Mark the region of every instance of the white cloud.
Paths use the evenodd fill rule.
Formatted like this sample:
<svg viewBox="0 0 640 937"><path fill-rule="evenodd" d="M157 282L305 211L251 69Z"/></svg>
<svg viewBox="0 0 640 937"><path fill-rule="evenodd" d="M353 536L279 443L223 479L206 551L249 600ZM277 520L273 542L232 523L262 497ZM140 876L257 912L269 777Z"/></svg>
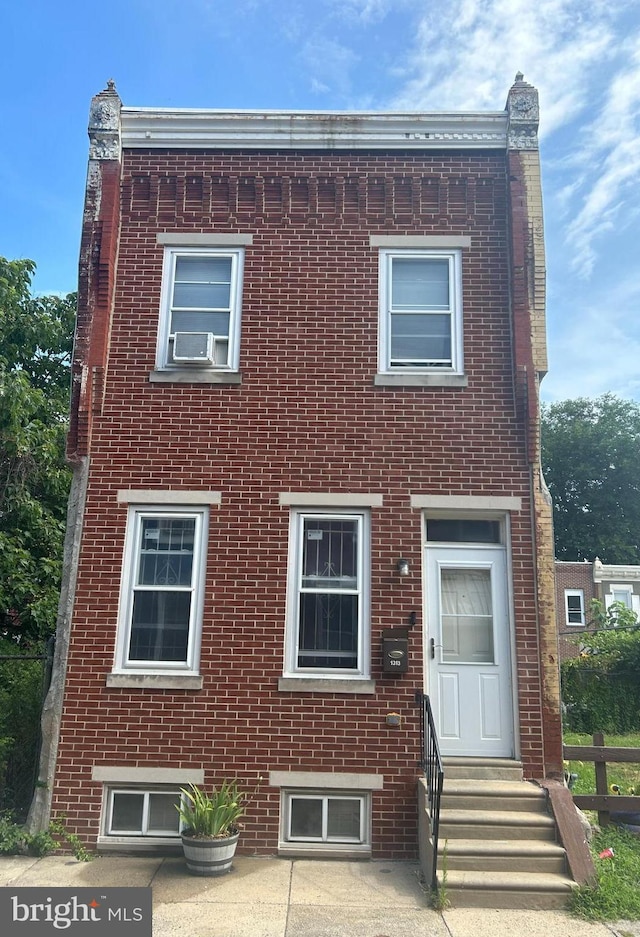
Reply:
<svg viewBox="0 0 640 937"><path fill-rule="evenodd" d="M321 36L311 38L305 42L299 54L299 58L309 73L312 90L345 94L349 92L351 85L351 71L358 61L358 56L348 47L336 41Z"/></svg>
<svg viewBox="0 0 640 937"><path fill-rule="evenodd" d="M316 94L325 94L331 91L329 86L325 83L321 82L314 78L312 78L310 84L312 92Z"/></svg>
<svg viewBox="0 0 640 937"><path fill-rule="evenodd" d="M548 133L587 106L590 90L589 71L613 50L612 12L610 4L595 0L579 13L573 0L541 0L533 5L527 0L452 0L427 13L421 19L414 47L403 70L406 83L403 91L391 102L397 107L439 110L448 109L503 109L508 88L518 70L540 90L543 103L543 131Z"/></svg>
<svg viewBox="0 0 640 937"><path fill-rule="evenodd" d="M364 24L379 22L393 9L403 5L402 0L330 0L330 4L334 9L337 15L342 18L359 21Z"/></svg>
<svg viewBox="0 0 640 937"><path fill-rule="evenodd" d="M584 130L576 162L582 169L577 188L581 201L575 217L567 230L567 242L574 252L574 268L581 276L588 277L592 272L597 258L596 247L603 233L611 232L615 227L626 227L637 217L640 207L636 193L640 178L640 38L621 44L619 60L621 64L611 77L595 119Z"/></svg>

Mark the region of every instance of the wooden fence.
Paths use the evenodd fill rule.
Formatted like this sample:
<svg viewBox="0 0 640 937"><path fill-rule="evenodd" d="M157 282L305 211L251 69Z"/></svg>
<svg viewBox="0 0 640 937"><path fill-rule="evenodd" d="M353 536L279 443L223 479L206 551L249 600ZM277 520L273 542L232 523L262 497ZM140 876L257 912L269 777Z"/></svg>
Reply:
<svg viewBox="0 0 640 937"><path fill-rule="evenodd" d="M593 746L563 746L563 756L565 760L575 760L593 762L595 766L596 792L594 795L573 795L573 801L580 810L598 810L598 823L603 826L611 822L610 812L633 813L640 814L640 796L620 795L610 792L607 777L607 763L631 763L640 764L640 748L605 747L603 733L593 733Z"/></svg>

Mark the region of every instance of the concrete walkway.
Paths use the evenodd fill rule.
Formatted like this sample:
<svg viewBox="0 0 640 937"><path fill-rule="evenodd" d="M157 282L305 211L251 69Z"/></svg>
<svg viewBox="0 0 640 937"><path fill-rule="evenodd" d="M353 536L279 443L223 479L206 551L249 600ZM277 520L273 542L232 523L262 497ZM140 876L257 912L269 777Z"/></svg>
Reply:
<svg viewBox="0 0 640 937"><path fill-rule="evenodd" d="M588 924L556 911L447 910L442 915L430 909L413 863L383 861L341 862L235 857L232 872L220 878L200 878L189 875L181 858L100 857L84 864L68 856L51 856L39 859L24 857L0 857L0 886L101 887L151 885L153 897L153 937L512 937L516 935L539 937L640 937L640 923Z"/></svg>

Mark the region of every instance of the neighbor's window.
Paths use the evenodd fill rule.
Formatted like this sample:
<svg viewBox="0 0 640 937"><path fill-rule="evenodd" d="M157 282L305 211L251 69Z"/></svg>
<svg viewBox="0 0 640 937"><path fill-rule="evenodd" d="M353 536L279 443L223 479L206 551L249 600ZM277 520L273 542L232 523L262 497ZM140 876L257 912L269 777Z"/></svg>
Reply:
<svg viewBox="0 0 640 937"><path fill-rule="evenodd" d="M106 825L106 835L117 836L156 836L163 837L180 835L180 821L177 808L181 795L179 790L109 789L107 800Z"/></svg>
<svg viewBox="0 0 640 937"><path fill-rule="evenodd" d="M381 372L406 371L422 371L462 373L462 311L461 288L461 256L459 251L433 250L428 251L384 250L380 252L380 355L379 368Z"/></svg>
<svg viewBox="0 0 640 937"><path fill-rule="evenodd" d="M585 626L585 616L584 595L583 590L572 590L566 589L565 594L566 625L571 626Z"/></svg>
<svg viewBox="0 0 640 937"><path fill-rule="evenodd" d="M158 367L163 368L204 368L228 370L238 370L243 254L243 250L166 248L163 276L163 292L158 354Z"/></svg>
<svg viewBox="0 0 640 937"><path fill-rule="evenodd" d="M609 605L614 602L619 603L630 609L632 608L632 592L631 588L612 585L611 588Z"/></svg>
<svg viewBox="0 0 640 937"><path fill-rule="evenodd" d="M290 577L287 660L289 673L363 677L368 664L368 650L365 628L368 582L368 515L345 513L328 514L322 513L294 512L292 519L292 546L290 554Z"/></svg>
<svg viewBox="0 0 640 937"><path fill-rule="evenodd" d="M148 510L130 508L122 593L118 653L118 664L126 670L194 672L196 668L201 626L206 516L204 509L190 511Z"/></svg>
<svg viewBox="0 0 640 937"><path fill-rule="evenodd" d="M285 792L284 799L284 842L303 843L365 845L369 839L367 813L368 795L325 794Z"/></svg>

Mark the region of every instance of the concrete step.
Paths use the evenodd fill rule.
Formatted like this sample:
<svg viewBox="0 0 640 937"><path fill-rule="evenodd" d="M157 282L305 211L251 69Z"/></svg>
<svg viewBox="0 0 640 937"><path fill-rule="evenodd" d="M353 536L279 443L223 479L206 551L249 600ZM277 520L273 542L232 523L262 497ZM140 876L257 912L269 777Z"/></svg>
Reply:
<svg viewBox="0 0 640 937"><path fill-rule="evenodd" d="M575 883L565 876L540 873L530 873L495 871L478 872L447 870L446 874L440 870L438 874L439 885L453 908L480 907L500 909L544 910L565 908L572 889L576 887Z"/></svg>
<svg viewBox="0 0 640 937"><path fill-rule="evenodd" d="M555 821L546 813L527 811L446 809L440 813L439 839L443 841L447 839L475 839L481 840L493 839L530 839L555 841Z"/></svg>
<svg viewBox="0 0 640 937"><path fill-rule="evenodd" d="M465 779L449 779L445 777L441 806L443 810L452 809L526 811L535 811L546 812L546 794L540 787L531 783L520 781Z"/></svg>
<svg viewBox="0 0 640 937"><path fill-rule="evenodd" d="M538 840L494 840L452 839L439 843L439 868L446 862L447 870L474 871L488 872L493 871L522 872L556 874L564 875L566 871L566 858L564 849L554 842Z"/></svg>
<svg viewBox="0 0 640 937"><path fill-rule="evenodd" d="M443 759L445 779L457 779L472 778L490 780L506 780L521 781L523 777L522 764L516 760L508 759L465 758L450 756Z"/></svg>

